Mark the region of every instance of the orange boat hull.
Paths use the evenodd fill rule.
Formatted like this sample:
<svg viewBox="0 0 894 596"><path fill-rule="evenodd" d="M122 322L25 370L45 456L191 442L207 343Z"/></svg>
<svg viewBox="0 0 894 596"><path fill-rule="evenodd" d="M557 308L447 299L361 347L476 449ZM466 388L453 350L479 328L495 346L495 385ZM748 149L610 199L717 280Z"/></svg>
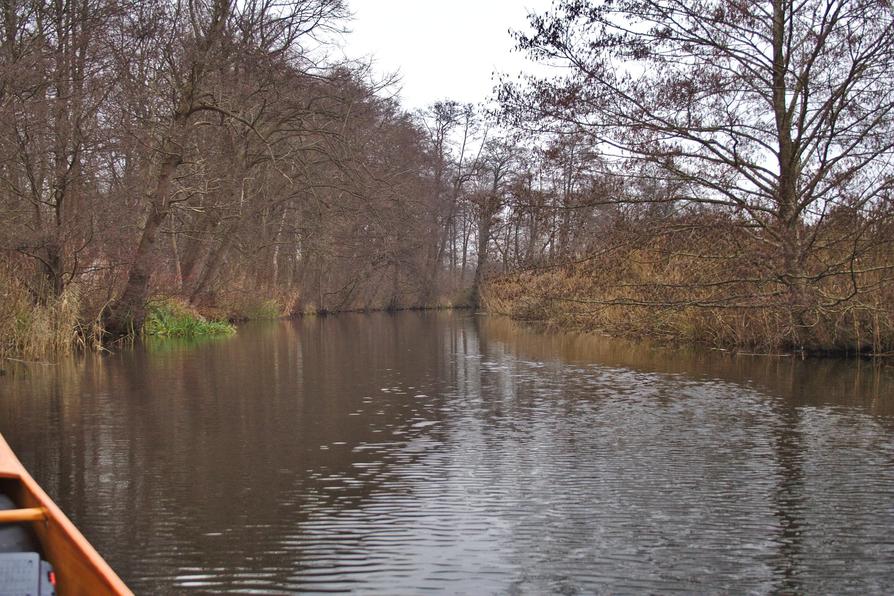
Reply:
<svg viewBox="0 0 894 596"><path fill-rule="evenodd" d="M11 498L20 509L14 512L7 512L5 517L30 522L43 550L44 557L53 565L57 580L57 595L62 596L82 596L127 595L133 594L74 525L27 472L0 434L0 490Z"/></svg>

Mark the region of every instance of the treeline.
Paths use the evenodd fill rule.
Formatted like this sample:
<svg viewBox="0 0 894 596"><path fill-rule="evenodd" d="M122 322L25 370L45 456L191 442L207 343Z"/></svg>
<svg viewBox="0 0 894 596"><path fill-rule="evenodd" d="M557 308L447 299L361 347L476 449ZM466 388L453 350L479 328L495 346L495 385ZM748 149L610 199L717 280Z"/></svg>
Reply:
<svg viewBox="0 0 894 596"><path fill-rule="evenodd" d="M574 160L603 170L603 178L568 174L565 187L575 189L562 207L577 215L607 209L598 215L605 232L560 267L510 276L494 284L488 294L489 307L525 318L553 320L562 324L730 347L765 350L894 352L894 11L890 3L865 0L662 1L584 2L558 1L549 13L531 16L529 30L517 35L518 46L536 60L558 67L559 77L502 86L503 114L523 129L567 139L579 138L596 160Z"/></svg>
<svg viewBox="0 0 894 596"><path fill-rule="evenodd" d="M344 28L348 14L342 0L249 1L191 0L50 2L13 0L2 4L0 58L0 306L0 351L37 355L140 330L151 300L170 297L222 316L241 317L274 304L279 313L419 306L448 302L455 289L442 270L456 252L456 204L467 175L453 158L449 133L461 122L471 127L470 112L447 102L429 114L409 114L382 92L366 65L330 59L327 42ZM463 267L472 272L470 252Z"/></svg>
<svg viewBox="0 0 894 596"><path fill-rule="evenodd" d="M220 316L480 304L492 311L574 327L749 349L893 351L894 345L894 20L890 6L875 0L710 2L631 0L618 3L559 1L549 13L530 16L530 30L516 34L519 48L535 60L561 67L559 78L531 78L501 85L496 113L445 100L413 114L388 97L391 87L373 80L367 65L331 60L326 42L348 22L342 0L129 2L94 0L65 3L14 0L3 4L0 56L0 245L0 351L39 355L138 331L153 300L175 298L181 306Z"/></svg>

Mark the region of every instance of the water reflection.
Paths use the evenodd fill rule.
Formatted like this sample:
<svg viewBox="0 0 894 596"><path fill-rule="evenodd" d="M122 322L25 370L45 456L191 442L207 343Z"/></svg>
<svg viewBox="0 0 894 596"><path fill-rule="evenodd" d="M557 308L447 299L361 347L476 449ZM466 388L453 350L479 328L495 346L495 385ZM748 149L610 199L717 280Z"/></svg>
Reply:
<svg viewBox="0 0 894 596"><path fill-rule="evenodd" d="M138 594L197 591L367 591L383 593L587 593L595 591L882 592L893 582L894 440L891 368L870 363L737 357L696 351L673 351L590 336L538 334L500 319L458 315L409 313L400 315L353 315L244 327L237 336L195 346L165 343L0 380L0 428L41 482Z"/></svg>

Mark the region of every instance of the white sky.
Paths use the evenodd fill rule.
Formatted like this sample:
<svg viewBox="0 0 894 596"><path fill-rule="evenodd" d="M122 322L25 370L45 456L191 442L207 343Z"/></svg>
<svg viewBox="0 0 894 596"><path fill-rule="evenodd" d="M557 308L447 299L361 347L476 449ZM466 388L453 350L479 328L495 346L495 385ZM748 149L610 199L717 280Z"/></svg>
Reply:
<svg viewBox="0 0 894 596"><path fill-rule="evenodd" d="M513 50L514 44L508 30L527 30L526 16L530 11L543 12L551 6L550 0L348 0L355 18L347 25L352 30L344 38L343 51L348 58L372 57L377 76L398 72L401 79L399 96L405 109L425 108L437 100L447 99L475 103L485 101L497 81L492 75L493 71L515 74L530 67L522 54Z"/></svg>

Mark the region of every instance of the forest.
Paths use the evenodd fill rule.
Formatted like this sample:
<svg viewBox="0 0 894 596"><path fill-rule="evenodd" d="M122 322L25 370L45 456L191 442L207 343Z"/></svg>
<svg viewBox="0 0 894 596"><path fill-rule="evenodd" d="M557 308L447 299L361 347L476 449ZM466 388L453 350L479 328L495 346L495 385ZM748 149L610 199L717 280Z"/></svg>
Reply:
<svg viewBox="0 0 894 596"><path fill-rule="evenodd" d="M406 111L365 63L334 59L327 41L348 27L350 8L343 0L2 0L0 16L0 358L45 359L138 334L161 304L223 320L367 310L463 306L572 329L752 351L890 353L894 344L894 14L883 0L560 0L514 35L519 50L558 75L503 76L490 105L466 105L446 98L424 110Z"/></svg>

